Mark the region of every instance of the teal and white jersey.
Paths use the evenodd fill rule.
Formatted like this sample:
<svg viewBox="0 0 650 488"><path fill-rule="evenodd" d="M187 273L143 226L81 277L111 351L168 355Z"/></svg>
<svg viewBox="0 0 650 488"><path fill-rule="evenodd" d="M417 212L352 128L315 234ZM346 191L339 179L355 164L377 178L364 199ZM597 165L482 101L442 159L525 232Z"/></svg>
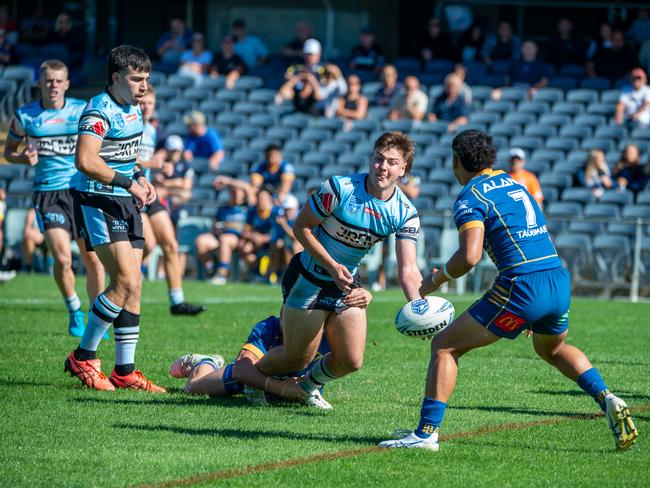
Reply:
<svg viewBox="0 0 650 488"><path fill-rule="evenodd" d="M66 97L62 109L45 109L40 101L29 103L17 109L10 126L8 137L19 141L25 136L28 143L35 147L38 153L38 162L35 166L35 173L33 185L34 191L52 191L69 189L71 185L71 179L77 171L75 167L75 154L77 138L77 130L80 118L86 104L84 101Z"/></svg>
<svg viewBox="0 0 650 488"><path fill-rule="evenodd" d="M79 135L85 134L96 137L102 141L99 155L110 168L129 177L133 174L143 132L143 123L141 111L138 105L120 105L108 90L92 98L88 103L79 122ZM98 193L106 195L125 196L130 195L125 189L104 184L91 179L86 175L80 172L75 181L75 188L80 192Z"/></svg>
<svg viewBox="0 0 650 488"><path fill-rule="evenodd" d="M139 162L147 162L151 160L155 152L156 142L157 136L155 127L148 122L144 123L144 127L138 156ZM151 178L151 168L145 168L145 176L149 181Z"/></svg>
<svg viewBox="0 0 650 488"><path fill-rule="evenodd" d="M309 199L309 203L313 211L322 221L313 231L314 235L336 261L344 265L354 275L361 260L375 244L381 242L391 234L396 234L396 239L408 239L416 242L418 238L420 223L416 208L397 186L392 196L386 201L378 199L369 194L366 189L367 172L350 176L335 176L322 183ZM332 280L326 270L307 252L301 254L301 262L308 271L320 279Z"/></svg>

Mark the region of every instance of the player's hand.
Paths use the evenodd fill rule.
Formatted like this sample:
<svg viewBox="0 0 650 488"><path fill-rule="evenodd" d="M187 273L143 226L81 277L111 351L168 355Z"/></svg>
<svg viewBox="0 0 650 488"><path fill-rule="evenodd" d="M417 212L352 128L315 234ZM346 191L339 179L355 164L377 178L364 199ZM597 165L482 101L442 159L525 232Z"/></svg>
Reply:
<svg viewBox="0 0 650 488"><path fill-rule="evenodd" d="M282 381L283 384L281 397L287 400L292 401L303 403L307 397L307 392L303 388L298 385L298 380L294 378L289 378Z"/></svg>
<svg viewBox="0 0 650 488"><path fill-rule="evenodd" d="M328 269L329 274L333 279L336 285L340 290L348 292L352 290L351 286L353 282L353 276L345 266L339 263L335 263L331 269Z"/></svg>
<svg viewBox="0 0 650 488"><path fill-rule="evenodd" d="M423 297L432 293L438 289L445 281L440 281L440 278L445 276L437 268L433 268L432 273L423 279L421 285L419 289L420 296Z"/></svg>
<svg viewBox="0 0 650 488"><path fill-rule="evenodd" d="M136 202L136 207L139 208L147 204L148 193L147 189L135 181L127 191L135 198Z"/></svg>
<svg viewBox="0 0 650 488"><path fill-rule="evenodd" d="M370 292L363 288L355 288L343 299L343 303L349 307L365 308L369 305L373 298Z"/></svg>
<svg viewBox="0 0 650 488"><path fill-rule="evenodd" d="M155 188L145 177L141 177L137 182L146 189L148 193L146 203L144 204L148 205L152 204L156 199L157 196Z"/></svg>
<svg viewBox="0 0 650 488"><path fill-rule="evenodd" d="M33 166L37 164L39 160L38 156L38 152L34 146L31 143L26 146L21 155L21 157L24 163Z"/></svg>

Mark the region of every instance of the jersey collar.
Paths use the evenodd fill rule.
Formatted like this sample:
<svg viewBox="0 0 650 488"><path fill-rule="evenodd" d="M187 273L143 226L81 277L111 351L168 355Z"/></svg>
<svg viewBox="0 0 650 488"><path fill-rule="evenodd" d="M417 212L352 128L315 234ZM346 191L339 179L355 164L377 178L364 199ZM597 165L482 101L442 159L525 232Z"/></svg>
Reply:
<svg viewBox="0 0 650 488"><path fill-rule="evenodd" d="M482 170L477 173L471 178L472 180L481 176L485 176L490 177L495 176L500 174L504 174L504 170L495 170L491 168L487 168L483 170Z"/></svg>
<svg viewBox="0 0 650 488"><path fill-rule="evenodd" d="M42 110L46 111L49 110L61 110L65 108L67 103L67 99L68 98L64 97L64 103L60 109L56 109L52 108L49 109L44 106L43 101L42 99L39 100L39 104Z"/></svg>
<svg viewBox="0 0 650 488"><path fill-rule="evenodd" d="M119 103L110 91L109 88L109 86L106 86L105 91L106 93L113 102L114 103L118 106L121 107L127 107L128 105L129 104L122 105L124 104Z"/></svg>

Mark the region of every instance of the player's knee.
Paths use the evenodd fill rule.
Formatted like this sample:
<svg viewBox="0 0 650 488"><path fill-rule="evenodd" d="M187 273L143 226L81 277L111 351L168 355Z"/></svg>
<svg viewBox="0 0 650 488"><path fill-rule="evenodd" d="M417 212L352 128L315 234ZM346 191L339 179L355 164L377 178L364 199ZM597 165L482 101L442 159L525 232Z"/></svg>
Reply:
<svg viewBox="0 0 650 488"><path fill-rule="evenodd" d="M120 275L115 286L118 292L126 298L138 296L140 289L141 285L141 281L136 275L132 275Z"/></svg>
<svg viewBox="0 0 650 488"><path fill-rule="evenodd" d="M69 255L61 254L57 254L55 260L59 268L64 272L70 271L72 268L72 260L70 256Z"/></svg>
<svg viewBox="0 0 650 488"><path fill-rule="evenodd" d="M363 362L363 357L351 357L346 359L343 366L347 374L353 373L361 369Z"/></svg>
<svg viewBox="0 0 650 488"><path fill-rule="evenodd" d="M161 244L161 247L165 255L173 255L178 254L178 244L176 240L172 239Z"/></svg>

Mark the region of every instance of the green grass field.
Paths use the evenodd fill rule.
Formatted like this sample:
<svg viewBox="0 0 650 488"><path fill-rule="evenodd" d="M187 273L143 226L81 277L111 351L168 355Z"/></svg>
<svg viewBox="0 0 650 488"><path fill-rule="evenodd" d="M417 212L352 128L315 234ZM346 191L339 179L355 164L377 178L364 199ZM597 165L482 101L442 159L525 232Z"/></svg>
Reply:
<svg viewBox="0 0 650 488"><path fill-rule="evenodd" d="M167 376L168 365L183 352L217 352L233 358L254 322L279 310L280 289L258 286L215 287L190 281L185 287L188 300L207 303L210 310L195 319L169 316L164 283L144 283L142 334L137 353L137 367L171 392L162 396L127 391L97 392L82 389L78 381L63 374L63 361L78 342L67 335L67 315L51 278L22 276L0 287L0 413L0 486L231 486L460 486L650 486L650 352L650 304L574 300L570 341L583 349L600 369L610 388L624 397L633 408L641 437L631 452L617 453L603 417L594 417L597 405L574 385L535 356L528 338L500 342L462 358L458 384L442 427L441 452L378 451L372 447L398 428L412 428L417 423L428 355L428 343L398 335L392 321L404 298L396 291L377 294L370 307L366 361L361 371L326 388L325 395L335 409L325 413L294 405L250 407L243 398L217 399L187 396L179 392L184 383ZM110 372L114 355L112 340L99 347L105 373ZM458 313L472 302L470 298L452 298Z"/></svg>

